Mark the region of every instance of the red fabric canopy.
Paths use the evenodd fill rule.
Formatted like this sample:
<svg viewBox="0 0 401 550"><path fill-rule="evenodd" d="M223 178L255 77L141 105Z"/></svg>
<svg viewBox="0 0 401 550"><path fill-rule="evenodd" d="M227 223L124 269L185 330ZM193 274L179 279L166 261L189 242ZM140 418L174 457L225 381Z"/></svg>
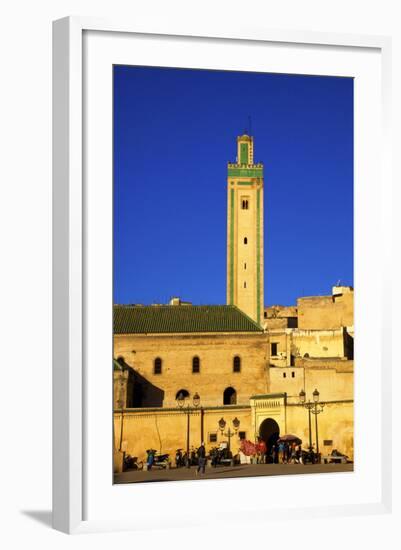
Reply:
<svg viewBox="0 0 401 550"><path fill-rule="evenodd" d="M240 449L243 453L244 455L249 456L254 456L259 453L265 453L267 449L265 442L262 440L258 443L256 444L248 440L242 440L241 443Z"/></svg>

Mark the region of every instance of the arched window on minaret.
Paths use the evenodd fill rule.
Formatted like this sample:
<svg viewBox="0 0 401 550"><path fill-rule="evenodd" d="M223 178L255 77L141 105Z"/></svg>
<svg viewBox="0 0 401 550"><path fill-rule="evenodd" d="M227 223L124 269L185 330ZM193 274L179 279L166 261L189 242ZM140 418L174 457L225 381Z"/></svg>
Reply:
<svg viewBox="0 0 401 550"><path fill-rule="evenodd" d="M244 239L244 244L247 244L248 242L248 240L246 236Z"/></svg>

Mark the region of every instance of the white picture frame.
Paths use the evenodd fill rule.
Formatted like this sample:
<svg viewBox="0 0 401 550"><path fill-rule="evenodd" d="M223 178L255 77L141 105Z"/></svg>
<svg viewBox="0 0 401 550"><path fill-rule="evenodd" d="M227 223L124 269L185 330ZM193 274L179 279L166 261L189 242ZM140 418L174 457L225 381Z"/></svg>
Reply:
<svg viewBox="0 0 401 550"><path fill-rule="evenodd" d="M380 212L380 237L387 237L391 232L384 212L390 207L391 195L390 134L391 40L387 37L280 31L260 28L215 29L183 28L179 23L151 27L119 21L108 21L82 17L69 17L54 22L53 45L53 334L53 524L55 528L68 533L122 529L139 529L149 526L145 517L106 518L100 514L95 518L87 518L88 498L88 471L85 454L91 444L88 440L90 425L88 413L86 360L89 342L86 323L85 296L88 290L85 272L88 261L87 221L85 214L84 201L89 200L84 187L86 150L84 136L85 102L83 61L85 53L84 33L107 33L109 41L125 36L145 37L155 41L161 37L179 37L184 41L195 40L213 47L216 41L285 45L301 49L319 47L336 48L345 52L361 49L375 51L380 58L381 70L381 110L378 122L381 132L379 138L381 151L380 172L381 207ZM372 513L388 513L391 509L391 452L381 454L380 469L380 498L357 503L345 501L332 506L322 505L325 514L332 516ZM387 339L390 331L388 318L383 318L381 326L380 355L380 393L389 397L379 400L377 412L380 418L381 448L391 449L391 435L389 430L391 413L391 355ZM319 515L319 508L297 505L291 508L279 507L270 510L271 517L289 519ZM383 268L380 278L382 294L376 305L382 310L392 301ZM141 488L141 498L145 498L143 491L151 492L153 497L166 489L153 485ZM381 252L381 265L389 266L390 249L386 244ZM196 505L185 520L196 521L198 511ZM250 507L244 514L253 513L258 522L266 521L266 516L255 514ZM111 403L106 401L103 405L106 416ZM224 515L228 517L232 503L228 502ZM171 520L167 516L165 526Z"/></svg>

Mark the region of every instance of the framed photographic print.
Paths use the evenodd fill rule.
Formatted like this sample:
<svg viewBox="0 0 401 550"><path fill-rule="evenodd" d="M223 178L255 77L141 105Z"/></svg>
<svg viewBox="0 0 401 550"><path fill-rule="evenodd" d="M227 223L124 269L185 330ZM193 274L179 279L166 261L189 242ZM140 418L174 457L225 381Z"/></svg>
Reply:
<svg viewBox="0 0 401 550"><path fill-rule="evenodd" d="M381 268L387 260L383 246L388 230L384 214L389 198L387 138L390 45L388 39L250 30L213 33L175 28L155 30L80 18L68 18L54 23L54 526L67 532L151 526L152 519L146 512L155 500L163 509L158 526L213 520L215 509L207 504L224 497L223 522L234 511L249 519L288 518L325 511L331 515L386 511L392 474L384 454L372 465L370 446L373 436L381 450L390 437L384 428L391 401L383 399L390 377L382 308L388 297ZM180 503L190 501L178 518L174 511ZM302 493L302 501L287 496Z"/></svg>
<svg viewBox="0 0 401 550"><path fill-rule="evenodd" d="M353 467L353 121L353 78L117 65L113 67L114 212L113 347L114 383L115 483L123 483L321 472L351 471ZM341 199L341 209L332 203L333 188Z"/></svg>

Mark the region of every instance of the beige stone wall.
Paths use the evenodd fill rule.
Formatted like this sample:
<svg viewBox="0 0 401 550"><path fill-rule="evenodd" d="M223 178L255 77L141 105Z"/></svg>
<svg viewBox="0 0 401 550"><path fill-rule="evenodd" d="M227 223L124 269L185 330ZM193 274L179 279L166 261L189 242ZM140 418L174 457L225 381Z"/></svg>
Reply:
<svg viewBox="0 0 401 550"><path fill-rule="evenodd" d="M216 406L223 405L223 393L226 388L232 386L237 392L237 404L249 404L249 397L256 393L265 393L269 392L268 367L268 338L266 334L249 334L175 335L114 335L114 357L123 357L126 364L134 369L140 376L145 378L150 384L149 392L156 397L162 392L163 396L162 405L166 407L176 407L176 393L183 388L193 396L197 391L204 406ZM192 373L192 360L194 356L200 357L200 374ZM154 361L156 357L162 358L162 374L154 374ZM233 372L233 359L237 354L241 359L241 373ZM151 396L144 401L144 406L155 406Z"/></svg>
<svg viewBox="0 0 401 550"><path fill-rule="evenodd" d="M113 388L113 396L114 408L118 408L130 406L127 400L127 397L132 389L132 384L128 385L129 375L128 370L113 370L113 379L114 383Z"/></svg>
<svg viewBox="0 0 401 550"><path fill-rule="evenodd" d="M309 441L308 420L308 411L301 406L288 404L285 408L283 398L272 398L252 403L252 407L228 407L206 410L204 417L204 437L207 451L223 442L227 442L228 438L220 433L218 420L223 417L227 423L226 428L233 427L232 422L236 416L240 421L240 426L237 434L231 438L231 448L234 454L238 452L240 444L238 433L244 431L247 439L254 441L258 435L260 426L265 419L272 418L278 423L281 435L292 432L302 439L304 448L308 446ZM142 411L134 410L123 412L122 448L128 453L142 460L146 460L146 449L153 448L162 453L168 453L173 461L176 449L186 449L187 415L182 411L176 409L157 411L146 410ZM318 415L319 446L322 454L329 454L333 448L353 458L353 403L345 401L326 403L322 413ZM197 448L201 441L201 418L200 411L192 411L190 417L190 448ZM121 424L121 413L115 413L114 418L115 448L120 448ZM312 414L312 443L316 445L315 418ZM217 443L210 443L210 434L217 434ZM333 442L329 445L324 445L324 440Z"/></svg>
<svg viewBox="0 0 401 550"><path fill-rule="evenodd" d="M351 327L354 323L353 318L354 294L352 289L345 290L343 287L334 287L333 292L338 288L338 292L343 292L340 294L334 294L331 296L315 296L298 298L297 302L298 314L298 328L303 329L314 329L327 330L345 326Z"/></svg>
<svg viewBox="0 0 401 550"><path fill-rule="evenodd" d="M272 305L265 308L265 311L267 315L267 318L289 318L297 316L297 307L295 306Z"/></svg>
<svg viewBox="0 0 401 550"><path fill-rule="evenodd" d="M264 317L263 326L265 330L277 329L279 328L283 329L288 328L296 328L298 323L298 318L297 320L298 312L296 306L289 306L273 305L275 306L264 307Z"/></svg>
<svg viewBox="0 0 401 550"><path fill-rule="evenodd" d="M320 399L324 401L343 400L351 400L354 398L353 377L353 368L352 361L345 361L338 365L330 363L325 363L322 361L321 365L302 367L290 367L270 368L270 391L273 393L286 392L287 394L289 403L297 403L299 400L299 394L302 390L306 390L307 398L312 400L312 393L316 388L320 393Z"/></svg>
<svg viewBox="0 0 401 550"><path fill-rule="evenodd" d="M299 393L305 386L305 369L296 367L280 367L276 368L270 368L270 388L272 393L286 392L289 398L296 397L298 400Z"/></svg>
<svg viewBox="0 0 401 550"><path fill-rule="evenodd" d="M282 328L272 328L268 330L269 337L270 361L271 366L291 366L291 354L293 357L293 361L303 357L318 358L342 358L348 356L347 340L345 328L340 328L333 330L306 330ZM280 321L280 319L274 319L274 321Z"/></svg>
<svg viewBox="0 0 401 550"><path fill-rule="evenodd" d="M152 411L146 410L142 411L134 410L124 412L123 419L123 447L127 453L137 457L141 460L146 460L146 449L153 448L162 453L170 454L172 461L178 447L186 451L187 431L187 414L176 408L172 410ZM237 417L240 421L238 433L231 438L231 449L235 455L240 446L239 432L246 432L246 438L254 440L251 415L251 407L227 407L204 410L204 437L207 451L223 442L227 442L228 438L220 433L218 422L223 417L227 423L225 433L229 427L233 430L232 420ZM201 415L200 410L191 411L190 420L190 448L197 448L201 442ZM115 412L114 419L114 426L115 448L119 448L121 433L121 414ZM217 443L210 443L210 434L217 434Z"/></svg>
<svg viewBox="0 0 401 550"><path fill-rule="evenodd" d="M348 455L353 461L354 457L354 439L353 432L354 428L353 413L353 402L349 401L327 403L324 407L322 413L318 415L319 450L324 455L330 454L333 449L336 449L344 454ZM294 433L302 439L304 448L308 446L309 441L308 418L308 411L304 408L300 406L295 406L287 405L287 428L290 433ZM312 443L316 445L315 419L315 415L312 414ZM329 445L324 445L324 440L333 442Z"/></svg>
<svg viewBox="0 0 401 550"><path fill-rule="evenodd" d="M343 357L346 355L345 348L344 329L340 328L330 330L306 330L298 329L293 331L292 335L293 353L302 357L306 354L310 357Z"/></svg>
<svg viewBox="0 0 401 550"><path fill-rule="evenodd" d="M324 401L327 400L335 400L354 399L353 372L340 372L333 368L328 368L314 369L311 368L305 371L305 378L306 382L305 389L307 396L311 396L316 387L320 393L320 399Z"/></svg>
<svg viewBox="0 0 401 550"><path fill-rule="evenodd" d="M292 331L289 329L279 330L269 330L269 342L270 364L273 366L278 366L282 367L289 366L291 363L292 337ZM277 351L275 356L273 350L275 343Z"/></svg>
<svg viewBox="0 0 401 550"><path fill-rule="evenodd" d="M263 328L266 330L270 330L281 329L285 330L288 326L288 319L286 318L268 318L264 320L263 324Z"/></svg>

